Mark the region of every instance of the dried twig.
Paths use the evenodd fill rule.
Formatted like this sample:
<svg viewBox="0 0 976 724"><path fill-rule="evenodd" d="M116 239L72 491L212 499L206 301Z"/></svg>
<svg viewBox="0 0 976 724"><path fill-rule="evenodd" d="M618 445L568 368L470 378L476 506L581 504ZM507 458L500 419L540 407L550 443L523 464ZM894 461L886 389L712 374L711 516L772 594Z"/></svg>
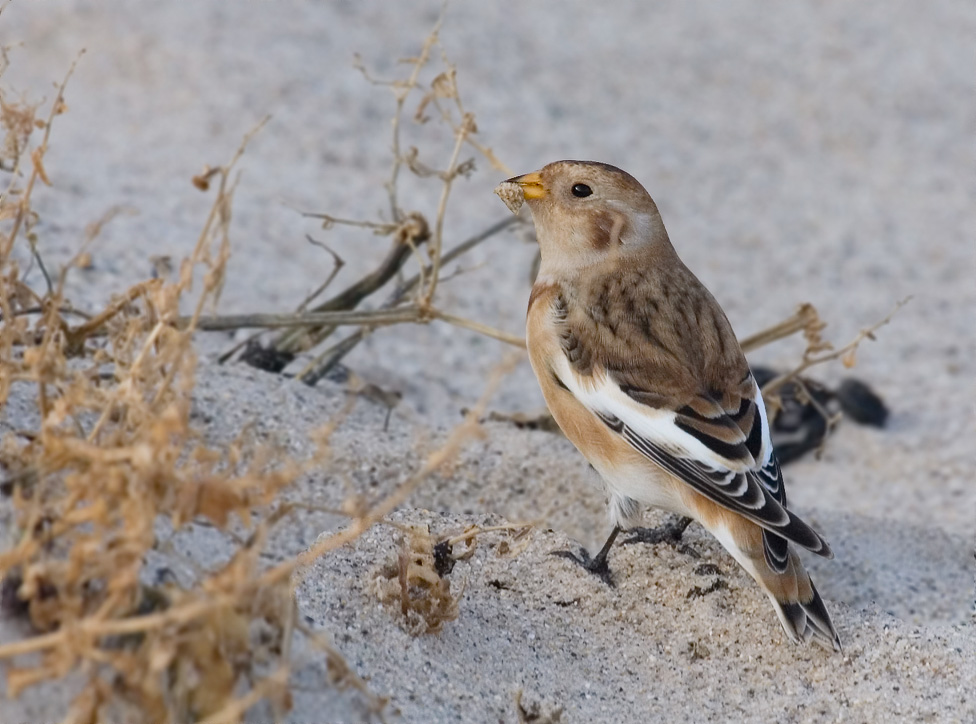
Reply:
<svg viewBox="0 0 976 724"><path fill-rule="evenodd" d="M31 153L32 169L18 202L18 209L12 229L8 233L4 244L0 249L0 264L5 264L10 254L12 246L29 215L31 195L37 179L49 184L43 164L43 159L48 149L49 141L54 118L64 112L67 108L64 98L64 93L68 83L75 71L78 63L85 51L81 50L73 62L61 83L51 107L47 120L43 125L44 130L40 145ZM20 165L18 160L15 170ZM48 277L49 293L51 290Z"/></svg>
<svg viewBox="0 0 976 724"><path fill-rule="evenodd" d="M321 379L369 334L371 328L363 327L347 337L318 357L297 376L310 384L314 384ZM447 264L518 221L515 217L507 217L458 245L442 256L441 265ZM419 273L402 283L382 305L380 309L390 309L395 307L422 285L427 270L422 269ZM520 346L524 346L524 341L519 340Z"/></svg>
<svg viewBox="0 0 976 724"><path fill-rule="evenodd" d="M458 316L449 314L433 308L427 311L433 318L441 320L458 327L464 328L520 348L525 348L525 341L523 337L517 335L513 335L475 321L466 319Z"/></svg>
<svg viewBox="0 0 976 724"><path fill-rule="evenodd" d="M416 305L405 305L392 309L384 309L356 312L312 312L289 314L252 314L188 317L182 317L177 320L177 327L183 329L191 327L203 331L224 331L245 328L280 328L307 327L311 325L348 326L379 326L412 322L423 323L438 319L520 347L524 347L524 338L512 335L471 320L447 313L432 307L423 308Z"/></svg>
<svg viewBox="0 0 976 724"><path fill-rule="evenodd" d="M331 284L341 269L345 265L345 261L340 256L324 243L313 239L310 235L306 235L308 242L325 250L333 257L334 263L333 269L323 283L313 291L309 293L296 310L299 313L304 312L308 305L323 293ZM260 331L252 334L222 354L218 359L218 364L224 364L243 348L251 344L261 335Z"/></svg>
<svg viewBox="0 0 976 724"><path fill-rule="evenodd" d="M403 267L411 254L417 259L419 271L407 286L402 284L377 312L356 316L317 319L307 318L317 326L302 325L295 316L275 315L271 317L254 315L206 319L203 323L212 329L226 329L268 320L268 327L280 326L295 327L276 336L271 345L275 369L283 368L297 353L319 346L343 323L369 325L319 353L297 376L313 385L377 325L411 322L425 323L438 319L514 344L523 344L519 338L488 326L435 308L433 304L443 265L475 245L461 246L450 256L443 253L444 224L453 183L459 175L467 175L473 168L473 161L460 161L460 151L466 143L472 143L496 168L502 165L491 150L472 141L471 137L477 130L473 114L465 110L458 93L455 68L441 54L447 70L436 76L416 110L415 121L424 122L423 109L432 102L443 120L453 129L454 141L447 167L443 170L430 169L419 162L416 148L403 154L401 142L402 118L407 99L419 86L421 72L429 63L433 49L439 44L439 33L446 7L446 1L435 26L425 40L417 57L410 60L411 69L406 79L387 81L375 79L357 57L355 65L370 83L389 87L394 93L396 102L392 126L392 166L387 188L393 222L355 220L330 214L304 213L308 217L323 219L323 229L339 224L368 229L379 235L394 234L394 246L378 268L337 296L314 308L313 312L351 312L366 298L389 282ZM398 206L398 185L404 164L419 176L440 178L442 188L431 232L424 216L417 212L406 214ZM388 313L416 292L416 312ZM425 264L419 253L420 244L429 240L430 265ZM504 224L478 237L478 243L514 221L508 219ZM221 361L229 359L246 341L221 356ZM268 354L258 354L259 365L267 364ZM454 111L441 105L442 100L452 100ZM455 123L454 110L461 118ZM307 304L297 310L303 312Z"/></svg>
<svg viewBox="0 0 976 724"><path fill-rule="evenodd" d="M266 571L256 578L240 582L242 587L207 595L161 612L119 619L107 620L89 618L65 625L50 633L0 645L0 660L57 648L68 641L94 641L101 637L135 634L154 629L185 625L211 612L225 609L265 588L289 581L319 557L356 539L402 504L432 474L456 457L464 444L479 432L481 418L489 401L503 378L515 365L517 357L510 357L496 368L478 402L468 413L462 423L453 429L444 443L428 457L420 469L410 476L391 493L355 519L343 530L319 540L305 552Z"/></svg>
<svg viewBox="0 0 976 724"><path fill-rule="evenodd" d="M413 67L410 75L403 85L393 85L396 96L396 107L392 124L392 146L393 160L390 179L387 184L391 215L394 220L400 220L400 211L398 205L398 180L400 171L404 162L401 150L400 134L402 114L407 97L416 88L421 70L425 67L429 59L431 50L439 40L439 33L447 10L447 0L443 1L440 12L433 28L425 40L420 53L413 63Z"/></svg>
<svg viewBox="0 0 976 724"><path fill-rule="evenodd" d="M786 383L790 381L796 381L801 374L812 367L837 359L841 359L846 367L852 367L855 362L855 354L860 344L866 339L875 340L874 332L888 324L899 310L910 301L912 297L907 297L897 303L890 313L881 320L870 327L860 331L851 342L839 349L822 354L816 354L806 353L802 361L792 370L775 378L762 387L765 394L773 394Z"/></svg>
<svg viewBox="0 0 976 724"><path fill-rule="evenodd" d="M306 297L296 310L302 313L312 301L322 294L335 278L345 264L344 259L323 242L313 239L310 235L306 235L308 242L323 249L332 256L334 264L331 272L324 282Z"/></svg>
<svg viewBox="0 0 976 724"><path fill-rule="evenodd" d="M418 216L408 216L395 228L396 234L392 245L386 256L375 270L347 288L334 297L314 308L314 312L324 312L354 309L362 301L389 282L402 267L412 253L410 244L404 242L408 236L414 245L422 243L429 237L426 222ZM293 354L321 343L335 328L325 321L325 326L318 326L303 330L291 331L277 338L273 344L274 348L280 352Z"/></svg>
<svg viewBox="0 0 976 724"><path fill-rule="evenodd" d="M423 288L423 282L431 273L431 266L422 267L418 273L401 283L378 310L360 312L338 311L343 305L357 304L386 283L402 265L405 254L395 252L402 247L395 247L375 271L327 302L315 308L320 311L297 314L256 314L209 316L198 319L196 328L203 331L224 331L248 327L271 328L296 328L295 332L281 338L285 350L290 349L288 342L315 330L317 335L308 341L321 341L338 325L364 325L361 329L321 353L296 376L312 386L322 378L369 333L373 326L406 323L425 323L433 319L440 319L459 326L477 325L476 331L517 346L525 346L521 338L430 308L423 310L401 306L416 290ZM520 222L516 217L507 217L466 240L442 255L441 266L450 263L502 231ZM220 361L225 361L235 350L223 354ZM181 317L180 324L189 322Z"/></svg>
<svg viewBox="0 0 976 724"><path fill-rule="evenodd" d="M779 323L746 338L740 341L740 345L744 353L749 353L780 339L790 336L805 329L815 320L819 320L816 310L811 304L805 303L800 305L795 314Z"/></svg>
<svg viewBox="0 0 976 724"><path fill-rule="evenodd" d="M462 122L461 126L456 132L456 140L443 182L442 192L438 205L433 238L431 244L431 254L432 260L429 285L422 298L422 303L428 305L432 303L437 286L442 261L441 256L443 237L443 226L447 208L447 204L454 181L457 176L459 154L465 139L474 129L474 120L472 115L467 114Z"/></svg>
<svg viewBox="0 0 976 724"><path fill-rule="evenodd" d="M359 511L349 528L300 557L262 572L257 563L274 513L250 535L237 537L239 548L224 568L197 572L202 579L187 589L174 583L156 591L139 582L147 552L158 545L153 526L161 515L177 530L199 516L221 529L234 512L246 523L254 512L263 515L279 490L307 468L293 461L272 459L260 450L207 446L190 421L194 358L190 335L197 330L256 321L221 318L203 312L219 297L229 252L229 230L236 179L233 167L244 151L252 131L226 166L207 167L192 181L201 191L217 185L217 194L190 258L182 263L177 280L156 279L139 284L71 327L64 318L75 311L62 297L66 269L43 298L27 289L8 262L12 241L33 212L23 204L12 235L0 243L4 283L0 288L0 344L5 353L20 344L24 353L3 359L0 387L22 379L36 384L41 425L16 443L30 473L11 477L21 534L12 549L0 551L0 572L21 571L13 593L42 634L0 646L0 659L39 651L40 658L6 670L10 694L81 668L89 671L89 687L74 704L71 715L94 721L110 698L125 696L147 720L167 720L177 714L208 722L237 718L263 697L280 706L287 698L291 635L294 629L293 574L312 557L351 539L388 514L478 431L479 408L391 496ZM428 265L418 254L419 239L429 236L424 219L395 211L396 226L372 225L373 230L403 233L390 273L352 285L318 313L305 310L328 283L309 296L290 319L257 319L265 326L301 324L306 332L351 322L367 332L386 318L426 323L436 319L506 338L485 325L450 314L410 299L426 289L452 254L432 254ZM419 274L396 288L389 308L366 313L353 307L394 278L410 255L417 257ZM262 659L249 627L254 620L276 627L278 641ZM202 267L202 289L188 316L179 316L180 295L188 291ZM512 222L508 221L451 251L458 256ZM76 352L93 361L89 368L73 369L65 359ZM468 167L453 153L449 171L452 178ZM40 154L35 154L34 177L46 180ZM329 670L344 663L333 651ZM269 674L254 667L272 660Z"/></svg>
<svg viewBox="0 0 976 724"><path fill-rule="evenodd" d="M282 329L318 327L326 325L332 328L339 326L356 325L373 325L377 326L420 321L421 311L415 305L388 310L342 311L290 313L277 314L269 313L259 313L232 315L204 315L195 320L191 317L180 317L177 321L178 328L186 328L194 323L196 329L203 331L224 331L248 328Z"/></svg>

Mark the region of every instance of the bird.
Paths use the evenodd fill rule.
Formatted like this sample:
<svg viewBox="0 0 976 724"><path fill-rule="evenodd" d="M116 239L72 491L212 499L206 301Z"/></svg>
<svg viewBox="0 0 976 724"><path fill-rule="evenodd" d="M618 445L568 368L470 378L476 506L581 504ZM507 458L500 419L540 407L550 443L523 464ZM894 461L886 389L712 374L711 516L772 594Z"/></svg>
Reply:
<svg viewBox="0 0 976 724"><path fill-rule="evenodd" d="M781 468L771 442L770 428L760 389L721 305L679 258L664 227L658 207L641 183L620 168L598 162L565 160L501 182L495 192L515 212L524 200L530 209L541 253L541 264L528 301L526 339L530 361L550 411L563 432L599 474L605 484L612 532L595 558L583 553L576 561L595 573L608 575L607 556L619 532L637 524L642 506L656 507L695 520L708 530L767 594L788 637L795 643L811 642L841 652L840 639L820 595L799 558L798 547L830 559L834 555L824 538L789 509Z"/></svg>

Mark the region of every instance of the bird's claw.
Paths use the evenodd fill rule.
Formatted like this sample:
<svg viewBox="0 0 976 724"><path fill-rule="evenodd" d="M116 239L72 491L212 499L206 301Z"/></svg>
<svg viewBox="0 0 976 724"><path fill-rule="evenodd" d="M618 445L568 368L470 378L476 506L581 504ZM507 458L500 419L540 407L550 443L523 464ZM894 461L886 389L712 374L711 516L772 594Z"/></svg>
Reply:
<svg viewBox="0 0 976 724"><path fill-rule="evenodd" d="M609 587L614 588L615 586L610 569L608 565L606 557L591 557L587 550L581 547L578 553L566 550L560 550L552 551L551 555L562 557L571 560L592 574L597 576Z"/></svg>

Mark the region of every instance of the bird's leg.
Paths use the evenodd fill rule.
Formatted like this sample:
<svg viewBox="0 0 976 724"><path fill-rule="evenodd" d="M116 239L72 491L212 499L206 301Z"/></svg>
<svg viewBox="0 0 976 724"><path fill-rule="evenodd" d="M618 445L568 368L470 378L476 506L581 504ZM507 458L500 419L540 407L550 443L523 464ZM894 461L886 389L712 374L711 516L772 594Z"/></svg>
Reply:
<svg viewBox="0 0 976 724"><path fill-rule="evenodd" d="M683 533L694 520L689 517L681 517L676 521L671 521L655 528L646 528L640 527L629 530L630 537L621 542L624 544L643 543L653 544L668 543L675 545L681 542ZM696 557L700 557L695 551L685 545L681 550Z"/></svg>
<svg viewBox="0 0 976 724"><path fill-rule="evenodd" d="M621 531L620 526L615 526L601 549L592 559L584 547L580 549L578 554L570 551L553 551L552 554L572 560L599 578L611 587L615 586L607 561L609 552L614 542Z"/></svg>

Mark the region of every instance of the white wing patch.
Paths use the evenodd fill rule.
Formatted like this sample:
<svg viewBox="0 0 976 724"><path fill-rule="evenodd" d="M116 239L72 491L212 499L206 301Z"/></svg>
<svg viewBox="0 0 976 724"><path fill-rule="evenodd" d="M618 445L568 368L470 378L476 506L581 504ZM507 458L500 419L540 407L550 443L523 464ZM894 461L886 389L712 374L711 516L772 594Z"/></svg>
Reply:
<svg viewBox="0 0 976 724"><path fill-rule="evenodd" d="M649 407L635 401L624 393L616 383L604 374L582 379L573 371L568 360L559 354L554 371L563 383L584 406L601 417L611 417L619 420L637 435L672 455L683 458L689 458L714 471L746 472L756 467L739 460L731 460L717 454L694 436L675 426L676 412L669 410ZM764 411L760 403L763 426L765 456L769 457L772 449Z"/></svg>
<svg viewBox="0 0 976 724"><path fill-rule="evenodd" d="M761 463L761 468L769 464L773 455L773 449L770 430L765 406L761 391L754 379L755 399L761 420L762 438L762 446L760 455Z"/></svg>

